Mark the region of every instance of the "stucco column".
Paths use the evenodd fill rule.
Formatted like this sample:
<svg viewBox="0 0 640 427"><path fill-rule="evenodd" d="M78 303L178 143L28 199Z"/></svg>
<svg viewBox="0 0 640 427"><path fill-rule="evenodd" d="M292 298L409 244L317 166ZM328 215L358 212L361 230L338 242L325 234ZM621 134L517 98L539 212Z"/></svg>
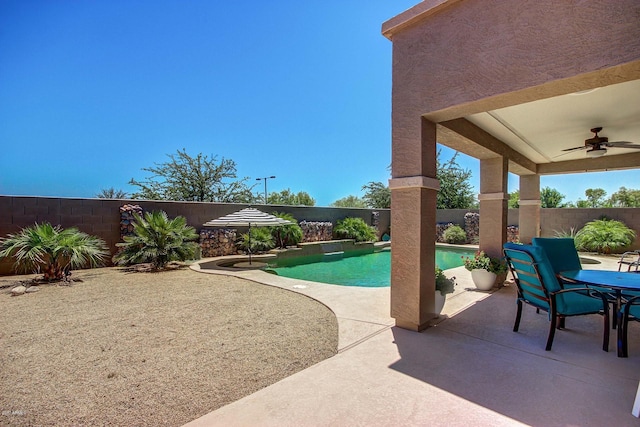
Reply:
<svg viewBox="0 0 640 427"><path fill-rule="evenodd" d="M435 318L435 245L436 197L440 182L435 178L436 134L436 125L415 115L415 122L408 128L395 128L393 142L392 178L389 184L391 191L391 228L392 238L391 299L391 315L396 321L396 326L410 330L419 331L425 329L431 319Z"/></svg>
<svg viewBox="0 0 640 427"><path fill-rule="evenodd" d="M533 237L538 237L540 232L540 208L541 204L540 195L540 175L526 175L520 176L520 190L519 213L519 241L526 244L531 244Z"/></svg>
<svg viewBox="0 0 640 427"><path fill-rule="evenodd" d="M479 195L480 209L480 228L479 232L480 244L480 248L485 251L488 255L495 257L502 257L502 246L506 239L506 234L508 207L507 180L508 168L508 159L504 157L497 157L488 159L481 159L480 164L480 188L481 194Z"/></svg>

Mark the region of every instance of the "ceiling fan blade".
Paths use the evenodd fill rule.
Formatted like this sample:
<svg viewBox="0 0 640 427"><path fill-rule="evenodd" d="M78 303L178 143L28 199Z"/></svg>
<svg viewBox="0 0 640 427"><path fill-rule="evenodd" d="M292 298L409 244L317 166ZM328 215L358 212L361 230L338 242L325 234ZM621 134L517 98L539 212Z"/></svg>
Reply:
<svg viewBox="0 0 640 427"><path fill-rule="evenodd" d="M561 150L566 152L578 150L584 150L588 148L592 148L593 147L582 146L578 146L580 147L575 147L567 149Z"/></svg>
<svg viewBox="0 0 640 427"><path fill-rule="evenodd" d="M635 144L631 142L627 141L617 141L615 142L611 142L604 144L608 147L628 148L632 148L637 149L635 148L640 148L640 144Z"/></svg>

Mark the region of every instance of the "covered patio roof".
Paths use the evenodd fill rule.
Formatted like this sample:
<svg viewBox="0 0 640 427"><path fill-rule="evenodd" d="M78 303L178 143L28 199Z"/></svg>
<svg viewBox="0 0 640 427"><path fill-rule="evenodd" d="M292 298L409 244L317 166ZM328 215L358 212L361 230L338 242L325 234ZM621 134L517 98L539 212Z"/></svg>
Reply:
<svg viewBox="0 0 640 427"><path fill-rule="evenodd" d="M609 2L551 2L532 8L523 2L487 6L486 2L467 2L461 5L459 0L426 0L385 23L382 32L392 42L422 28L423 36L431 36L430 27L436 32L441 24L438 15L446 15L456 21L448 23L461 29L457 38L422 38L425 52L441 60L432 65L433 78L426 78L424 83L439 87L430 102L435 110L422 112L424 117L437 124L438 143L479 159L508 155L509 171L518 175L538 174L542 175L640 168L640 149L610 148L603 157L589 158L584 149L565 153L561 150L584 145L585 140L593 137L592 128L602 127L600 134L612 141L625 141L640 144L640 32L638 3L633 1L617 1L614 8ZM444 91L448 79L436 81L439 71L451 73L458 81L453 91ZM505 11L513 16L506 20L492 18L491 13L504 15ZM556 54L558 45L566 45L561 54ZM589 35L601 32L603 41ZM570 21L563 19L567 12L574 15ZM507 86L514 90L505 93Z"/></svg>
<svg viewBox="0 0 640 427"><path fill-rule="evenodd" d="M520 176L520 241L527 243L540 234L540 175L640 168L640 150L623 146L640 145L640 6L637 0L601 1L539 1L425 0L383 24L382 33L393 42L392 139L392 253L391 310L397 326L414 330L424 329L433 315L435 216L435 201L439 185L436 174L436 142L480 159L480 247L492 256L500 256L506 237L507 215L507 172ZM596 147L597 157L589 156L586 140L594 137L591 128L603 128L598 135L612 141L628 141L621 147ZM583 146L587 147L568 152L564 150Z"/></svg>

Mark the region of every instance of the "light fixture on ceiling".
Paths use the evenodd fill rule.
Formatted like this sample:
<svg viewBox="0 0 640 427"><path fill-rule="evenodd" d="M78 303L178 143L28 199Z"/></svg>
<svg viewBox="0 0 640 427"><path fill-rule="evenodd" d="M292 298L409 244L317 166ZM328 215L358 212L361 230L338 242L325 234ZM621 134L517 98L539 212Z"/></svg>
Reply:
<svg viewBox="0 0 640 427"><path fill-rule="evenodd" d="M607 150L606 148L593 148L593 149L586 151L586 153L587 157L594 158L600 157L606 154Z"/></svg>

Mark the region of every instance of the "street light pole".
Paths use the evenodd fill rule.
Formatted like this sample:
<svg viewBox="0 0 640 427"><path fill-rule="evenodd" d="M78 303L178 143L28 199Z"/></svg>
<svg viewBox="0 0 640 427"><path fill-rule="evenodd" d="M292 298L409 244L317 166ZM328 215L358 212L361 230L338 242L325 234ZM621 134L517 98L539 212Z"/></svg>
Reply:
<svg viewBox="0 0 640 427"><path fill-rule="evenodd" d="M267 180L270 179L274 179L277 177L275 176L270 176L268 177L256 178L257 182L258 181L264 180L264 203L266 206L267 202L267 198L268 196L267 189Z"/></svg>

